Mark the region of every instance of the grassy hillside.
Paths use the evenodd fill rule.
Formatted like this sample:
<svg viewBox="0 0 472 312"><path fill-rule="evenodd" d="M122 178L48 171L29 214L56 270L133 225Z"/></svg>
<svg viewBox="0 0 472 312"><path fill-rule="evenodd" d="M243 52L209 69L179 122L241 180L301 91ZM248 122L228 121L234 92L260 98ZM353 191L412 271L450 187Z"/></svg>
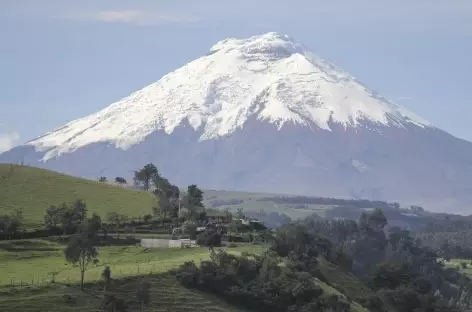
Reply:
<svg viewBox="0 0 472 312"><path fill-rule="evenodd" d="M152 305L145 311L188 311L191 306L193 311L228 312L242 311L231 307L222 300L210 295L184 288L176 281L175 276L166 275L167 270L174 268L186 261L198 261L208 259L209 255L207 248L175 249L153 249L146 252L142 248L134 246L107 246L99 248L99 262L91 266L86 273L86 294L76 289L80 277L78 269L65 261L63 253L64 246L53 239L35 239L29 240L0 241L0 262L3 266L0 270L0 311L99 311L101 287L97 287L96 282L100 280L100 273L106 265L111 267L113 282L111 291L127 301L131 307L130 311L139 311L139 306L135 301L136 284L144 278L152 284ZM261 246L246 245L242 244L227 251L237 254L243 252L257 252L261 250ZM77 305L71 305L64 298L68 295L77 298ZM51 272L56 272L55 284L51 284Z"/></svg>
<svg viewBox="0 0 472 312"><path fill-rule="evenodd" d="M309 216L316 215L325 218L341 218L357 220L363 212L378 208L382 209L389 220L389 224L393 226L408 227L413 230L421 227L434 219L444 219L447 214L441 214L433 213L423 210L412 210L407 206L396 205L382 201L373 201L361 199L338 199L309 196L288 195L242 192L210 190L205 190L204 197L205 206L221 210L227 209L234 213L241 208L248 216L263 220L266 224L279 223L274 221L278 219L277 214L287 216L293 220L303 219ZM457 219L459 216L447 215L448 217Z"/></svg>
<svg viewBox="0 0 472 312"><path fill-rule="evenodd" d="M117 293L119 298L125 299L129 307L128 312L141 311L140 306L136 301L136 286L143 278L151 284L151 304L144 309L149 312L185 312L189 311L200 312L240 312L244 311L228 304L215 296L197 291L186 289L177 282L174 276L163 274L143 277L135 277L118 281L113 287L112 292ZM88 292L82 292L76 288L57 284L51 284L38 287L8 288L0 289L0 312L44 312L105 311L100 308L101 300L97 298L100 294L93 291L92 285L86 285ZM76 303L68 303L67 297L75 298Z"/></svg>
<svg viewBox="0 0 472 312"><path fill-rule="evenodd" d="M27 225L32 227L43 222L44 213L49 206L81 199L85 201L90 212L95 212L102 216L111 211L123 213L130 217L139 217L151 212L151 208L155 202L155 198L151 193L127 189L116 186L74 177L42 169L32 167L0 164L0 215L18 209L22 209Z"/></svg>
<svg viewBox="0 0 472 312"><path fill-rule="evenodd" d="M5 241L0 241L0 262L3 266L0 270L0 285L43 284L51 280L50 272L57 272L55 281L78 283L80 277L78 269L65 261L63 253L64 245L52 239L40 239ZM146 252L143 248L131 245L123 246L107 246L99 248L99 262L89 268L85 277L87 281L93 282L100 280L100 275L105 265L111 266L113 277L121 277L154 273L162 273L183 263L192 260L199 261L209 257L209 251L205 248L179 249L152 249ZM232 253L249 252L257 252L261 250L261 246L247 245L242 244L238 247L227 250Z"/></svg>
<svg viewBox="0 0 472 312"><path fill-rule="evenodd" d="M0 242L0 263L4 264L0 277L0 311L99 311L101 288L96 286L105 265L110 266L114 282L111 291L127 301L133 311L139 311L139 306L135 301L136 284L145 279L152 284L152 304L145 311L188 311L191 307L193 311L226 312L238 312L242 310L229 305L224 301L214 296L195 290L185 288L176 281L175 277L166 273L169 269L174 268L186 261L193 260L197 262L208 259L209 255L207 248L177 249L153 249L146 252L141 247L131 246L108 246L100 248L99 263L92 265L86 273L86 293L76 289L79 278L78 268L66 263L62 251L65 246L52 239L33 239ZM369 290L356 278L320 258L320 268L328 280L328 284L317 279L316 283L324 289L327 296L333 294L352 300L357 297L370 294ZM241 244L237 247L228 249L229 253L238 254L245 252L256 253L263 250L263 246ZM366 312L368 311L354 301L351 306L353 312ZM77 299L77 305L70 304L66 299L67 295ZM55 284L51 284L51 272L56 272Z"/></svg>
<svg viewBox="0 0 472 312"><path fill-rule="evenodd" d="M204 197L204 203L206 207L221 209L228 209L232 212L236 212L240 208L247 212L268 213L274 212L285 215L293 219L302 219L315 213L322 217L325 216L325 211L335 207L332 205L304 205L303 207L299 205L278 204L268 198L279 196L281 194L258 193L211 190L205 190Z"/></svg>

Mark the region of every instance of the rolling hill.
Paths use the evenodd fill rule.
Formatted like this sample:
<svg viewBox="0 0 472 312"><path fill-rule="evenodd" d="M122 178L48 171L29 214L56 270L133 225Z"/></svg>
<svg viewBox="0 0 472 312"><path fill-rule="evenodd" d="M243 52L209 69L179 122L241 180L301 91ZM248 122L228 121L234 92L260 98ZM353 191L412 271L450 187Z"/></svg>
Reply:
<svg viewBox="0 0 472 312"><path fill-rule="evenodd" d="M43 221L44 213L50 206L81 199L87 204L90 213L94 212L104 217L107 212L114 211L124 214L131 218L138 218L151 212L151 207L156 204L155 198L152 193L86 179L66 175L44 169L26 166L0 164L0 214L10 213L16 209L22 209L27 229L37 228ZM204 190L204 203L208 210L213 214L228 210L234 213L241 208L247 216L263 220L268 226L276 227L282 224L286 216L294 220L302 219L315 214L320 217L357 219L364 209L382 208L393 224L413 228L418 225L428 221L433 217L441 217L442 215L424 211L418 212L390 207L388 203L362 200L347 200L345 204L336 202L340 200L315 197L263 193L239 192L219 190Z"/></svg>
<svg viewBox="0 0 472 312"><path fill-rule="evenodd" d="M152 193L128 189L117 186L70 176L39 168L15 165L0 164L0 214L8 213L18 209L22 209L27 226L32 227L43 222L44 212L52 205L58 205L64 202L69 202L79 199L84 200L90 213L94 212L103 217L108 212L114 211L125 214L130 217L140 217L151 212L151 208L155 203L155 198Z"/></svg>
<svg viewBox="0 0 472 312"><path fill-rule="evenodd" d="M209 255L206 249L155 249L145 252L134 246L107 246L100 249L100 262L89 269L86 275L86 292L81 292L76 288L79 277L77 269L64 263L62 253L63 245L53 240L41 239L0 242L0 261L8 265L0 279L0 311L78 311L96 311L100 305L102 288L98 282L104 265L111 265L113 277L112 293L125 300L130 307L129 311L139 311L135 293L137 286L143 279L151 283L151 303L145 311L188 311L191 307L194 311L229 312L243 312L247 310L233 306L223 299L204 292L183 287L168 269L174 269L185 261L208 259ZM371 295L371 291L358 279L324 259L320 258L320 269L326 278L324 282L316 278L315 283L323 289L326 297L335 294L350 302L352 312L364 312L368 311L356 302L356 298ZM255 245L242 245L230 249L230 253L239 254L243 252L260 253L264 247ZM53 270L58 272L54 283L50 283L51 276L47 274ZM75 298L76 304L66 299L71 297Z"/></svg>

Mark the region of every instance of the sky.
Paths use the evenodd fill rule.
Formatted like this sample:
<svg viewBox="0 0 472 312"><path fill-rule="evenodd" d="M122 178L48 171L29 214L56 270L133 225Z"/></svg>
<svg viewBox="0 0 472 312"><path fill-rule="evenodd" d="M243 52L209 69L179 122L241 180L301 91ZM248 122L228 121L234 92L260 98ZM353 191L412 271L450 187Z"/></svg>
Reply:
<svg viewBox="0 0 472 312"><path fill-rule="evenodd" d="M61 126L67 122L93 113L157 80L167 73L207 53L211 46L218 41L230 37L247 37L275 30L290 35L323 58L346 70L372 89L454 135L472 141L472 104L470 94L472 87L472 0L275 0L73 0L0 0L0 152L27 141Z"/></svg>

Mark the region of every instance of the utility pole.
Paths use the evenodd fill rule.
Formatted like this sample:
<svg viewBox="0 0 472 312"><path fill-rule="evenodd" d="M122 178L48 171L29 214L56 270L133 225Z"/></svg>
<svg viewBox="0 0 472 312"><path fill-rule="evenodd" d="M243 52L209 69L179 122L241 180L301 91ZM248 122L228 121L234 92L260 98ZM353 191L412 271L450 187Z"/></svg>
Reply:
<svg viewBox="0 0 472 312"><path fill-rule="evenodd" d="M181 195L179 191L178 206L178 218L180 218L181 208Z"/></svg>

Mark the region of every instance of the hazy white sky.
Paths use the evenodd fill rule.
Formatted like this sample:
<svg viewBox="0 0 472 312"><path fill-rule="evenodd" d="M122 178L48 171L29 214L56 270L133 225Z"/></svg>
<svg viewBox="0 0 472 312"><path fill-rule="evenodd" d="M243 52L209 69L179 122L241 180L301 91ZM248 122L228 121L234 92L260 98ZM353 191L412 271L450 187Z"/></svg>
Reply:
<svg viewBox="0 0 472 312"><path fill-rule="evenodd" d="M440 127L460 137L472 140L472 104L469 93L472 86L472 0L289 0L239 0L235 1L217 0L83 0L79 1L59 0L0 0L0 151L50 131L66 122L96 111L140 88L159 79L162 75L206 53L215 42L228 37L244 37L271 31L286 33L300 41L322 57L345 69L371 88L388 98L399 103Z"/></svg>

